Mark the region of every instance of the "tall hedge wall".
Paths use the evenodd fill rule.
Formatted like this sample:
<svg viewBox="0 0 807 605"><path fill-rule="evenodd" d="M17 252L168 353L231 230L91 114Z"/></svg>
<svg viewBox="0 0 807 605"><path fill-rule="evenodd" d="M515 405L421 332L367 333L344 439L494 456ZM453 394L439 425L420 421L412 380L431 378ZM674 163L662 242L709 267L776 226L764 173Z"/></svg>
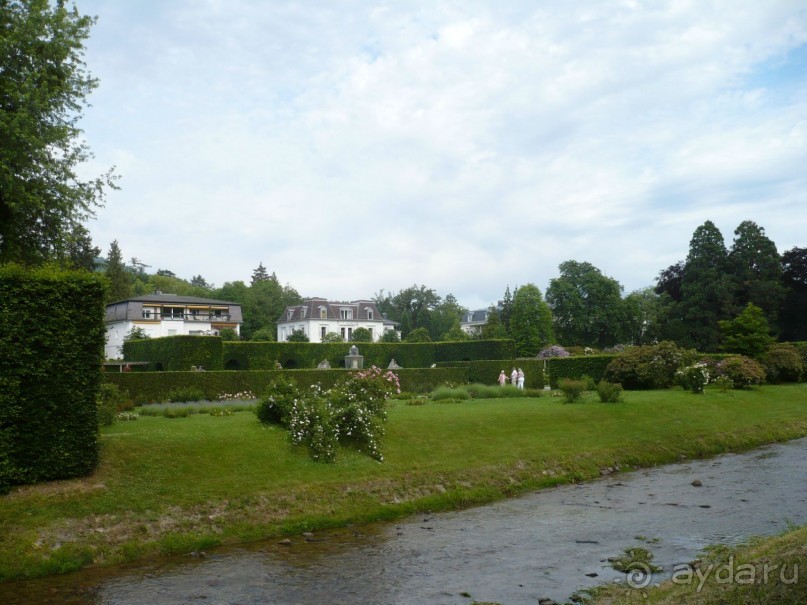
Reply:
<svg viewBox="0 0 807 605"><path fill-rule="evenodd" d="M253 370L237 372L221 371L207 372L154 372L108 373L104 375L103 380L126 390L137 404L165 401L170 391L177 388L192 387L200 389L208 399L214 400L225 394L232 395L248 391L259 397L263 395L271 381L279 376L290 378L303 388L318 383L325 388L332 386L338 379L346 375L350 370ZM426 393L438 386L448 383L458 384L467 382L467 367L452 368L400 369L395 371L399 378L402 390L407 392Z"/></svg>
<svg viewBox="0 0 807 605"><path fill-rule="evenodd" d="M284 369L315 369L323 360L327 360L332 368L343 368L351 343L239 342L223 341L218 337L186 336L173 336L124 343L123 352L125 361L151 361L148 370L187 371L193 366L202 366L208 370L230 369L235 370L274 370L279 362ZM386 368L393 359L403 368L426 368L437 362L455 360L510 359L514 356L513 340L489 340L480 341L433 343L355 343L364 359L364 367L376 366Z"/></svg>
<svg viewBox="0 0 807 605"><path fill-rule="evenodd" d="M98 424L96 399L100 382L100 365L105 341L104 312L104 282L101 277L83 272L69 272L48 268L31 271L15 266L0 267L0 315L2 322L0 333L0 490L6 491L10 485L82 476L91 473L98 461Z"/></svg>
<svg viewBox="0 0 807 605"><path fill-rule="evenodd" d="M125 342L123 346L124 359L128 361L147 361L151 363L148 370L167 371L190 371L192 366L201 366L208 370L223 370L222 355L222 338L214 336L192 336L182 335Z"/></svg>

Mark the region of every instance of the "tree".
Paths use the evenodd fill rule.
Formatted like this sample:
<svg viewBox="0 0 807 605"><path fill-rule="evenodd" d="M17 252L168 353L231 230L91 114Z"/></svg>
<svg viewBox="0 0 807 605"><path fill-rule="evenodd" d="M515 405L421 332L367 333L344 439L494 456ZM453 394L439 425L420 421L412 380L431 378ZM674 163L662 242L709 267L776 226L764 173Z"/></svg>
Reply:
<svg viewBox="0 0 807 605"><path fill-rule="evenodd" d="M66 247L65 252L65 263L71 268L89 271L94 271L96 264L96 258L100 256L101 250L97 246L93 246L91 237L88 230L82 225L78 224L73 227L71 231L67 236L65 243Z"/></svg>
<svg viewBox="0 0 807 605"><path fill-rule="evenodd" d="M597 347L602 348L613 346L621 342L625 336L625 310L621 296L622 286L614 279L606 276L597 268L587 262L570 261L559 264L560 276L551 280L546 297L553 314L555 332L561 344Z"/></svg>
<svg viewBox="0 0 807 605"><path fill-rule="evenodd" d="M481 329L481 337L484 339L502 339L507 338L507 334L501 319L500 313L494 305L488 308L487 320Z"/></svg>
<svg viewBox="0 0 807 605"><path fill-rule="evenodd" d="M752 221L746 220L741 223L734 232L735 236L732 247L728 255L728 269L732 277L733 301L736 310L745 307L749 302L761 308L768 320L775 321L785 293L782 281L782 262L775 245L765 234L764 229Z"/></svg>
<svg viewBox="0 0 807 605"><path fill-rule="evenodd" d="M272 276L269 275L266 269L261 262L257 268L253 272L251 280L251 285L253 286L257 283L262 281L266 281L270 280Z"/></svg>
<svg viewBox="0 0 807 605"><path fill-rule="evenodd" d="M782 281L785 291L785 295L779 316L780 334L781 340L793 342L807 340L807 298L807 248L794 247L782 255Z"/></svg>
<svg viewBox="0 0 807 605"><path fill-rule="evenodd" d="M441 302L437 304L431 312L429 331L430 335L433 340L440 340L444 334L450 331L456 323L458 325L468 310L460 305L454 295L449 293Z"/></svg>
<svg viewBox="0 0 807 605"><path fill-rule="evenodd" d="M275 341L275 333L271 329L263 328L255 331L252 335L250 341L266 342L271 342Z"/></svg>
<svg viewBox="0 0 807 605"><path fill-rule="evenodd" d="M368 328L359 327L353 330L351 337L351 341L356 342L373 342L373 338L372 334Z"/></svg>
<svg viewBox="0 0 807 605"><path fill-rule="evenodd" d="M509 284L506 288L501 304L500 318L506 335L511 333L510 328L510 322L512 310L513 297L510 293ZM519 288L515 287L516 291Z"/></svg>
<svg viewBox="0 0 807 605"><path fill-rule="evenodd" d="M211 290L215 287L213 284L209 284L204 277L200 275L196 275L191 279L190 284L192 286L206 290Z"/></svg>
<svg viewBox="0 0 807 605"><path fill-rule="evenodd" d="M649 344L658 340L660 331L659 312L660 298L651 286L644 289L635 291L628 295L623 302L625 314L625 330L626 344L631 344L639 346Z"/></svg>
<svg viewBox="0 0 807 605"><path fill-rule="evenodd" d="M124 300L130 297L131 291L130 275L126 272L122 259L122 255L117 240L114 240L110 245L110 249L107 258L107 264L105 274L109 282L108 298L110 302Z"/></svg>
<svg viewBox="0 0 807 605"><path fill-rule="evenodd" d="M727 253L722 235L715 225L709 220L696 229L691 240L681 286L682 296L675 314L680 318L682 329L677 341L680 346L687 348L695 348L701 351L716 351L719 345L720 335L718 321L729 318L733 305L731 290L731 279L728 273L728 264Z"/></svg>
<svg viewBox="0 0 807 605"><path fill-rule="evenodd" d="M466 332L461 329L459 320L455 322L451 329L444 334L442 336L440 340L445 341L465 341L470 340L470 336Z"/></svg>
<svg viewBox="0 0 807 605"><path fill-rule="evenodd" d="M238 341L239 337L238 333L232 328L225 327L219 330L219 335L223 341Z"/></svg>
<svg viewBox="0 0 807 605"><path fill-rule="evenodd" d="M718 322L723 338L722 349L727 352L740 354L753 358L760 358L775 340L770 334L770 325L762 309L752 303L748 303L745 308L738 316L731 320L722 320Z"/></svg>
<svg viewBox="0 0 807 605"><path fill-rule="evenodd" d="M335 332L328 332L322 337L321 342L326 343L336 343L345 342L341 335Z"/></svg>
<svg viewBox="0 0 807 605"><path fill-rule="evenodd" d="M395 343L400 342L400 338L395 330L385 330L378 341L388 343Z"/></svg>
<svg viewBox="0 0 807 605"><path fill-rule="evenodd" d="M288 342L309 342L309 338L302 329L296 329L291 332L287 339Z"/></svg>
<svg viewBox="0 0 807 605"><path fill-rule="evenodd" d="M373 300L381 312L391 320L400 323L401 332L407 334L417 328L423 327L428 331L431 325L431 312L441 303L441 297L432 289L428 288L424 285L419 286L414 285L406 289L399 291L396 295L385 294L383 290L376 294Z"/></svg>
<svg viewBox="0 0 807 605"><path fill-rule="evenodd" d="M527 284L518 288L513 298L510 323L517 356L522 357L535 357L541 349L552 341L553 337L552 324L552 312L543 298L539 288L532 284Z"/></svg>
<svg viewBox="0 0 807 605"><path fill-rule="evenodd" d="M416 329L412 331L406 336L405 341L411 343L415 343L432 342L428 332L426 328L421 327Z"/></svg>
<svg viewBox="0 0 807 605"><path fill-rule="evenodd" d="M128 333L124 335L123 340L124 342L128 342L142 340L146 340L150 338L149 334L140 326L133 326Z"/></svg>
<svg viewBox="0 0 807 605"><path fill-rule="evenodd" d="M87 97L98 84L86 71L82 60L84 45L95 19L80 15L75 8L67 9L62 1L53 3L46 0L2 0L0 8L0 262L16 261L25 264L38 264L46 260L63 258L73 230L94 213L94 209L102 205L106 189L115 187L112 170L100 177L85 181L78 177L78 169L93 157L78 126Z"/></svg>

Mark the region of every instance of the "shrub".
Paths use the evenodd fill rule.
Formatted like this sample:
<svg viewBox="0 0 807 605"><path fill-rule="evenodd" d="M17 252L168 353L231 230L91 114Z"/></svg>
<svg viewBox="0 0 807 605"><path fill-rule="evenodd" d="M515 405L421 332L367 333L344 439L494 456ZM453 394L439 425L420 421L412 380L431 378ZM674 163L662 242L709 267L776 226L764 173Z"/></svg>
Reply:
<svg viewBox="0 0 807 605"><path fill-rule="evenodd" d="M770 346L761 358L761 362L766 372L766 380L771 383L790 382L798 382L802 378L804 370L803 364L800 353L796 347L788 343L778 343Z"/></svg>
<svg viewBox="0 0 807 605"><path fill-rule="evenodd" d="M219 329L219 335L222 341L237 341L240 339L238 333L232 328L225 328L227 327ZM274 340L273 334L270 334L270 338L267 340Z"/></svg>
<svg viewBox="0 0 807 605"><path fill-rule="evenodd" d="M713 382L713 385L721 391L725 392L735 387L732 379L727 376L717 376Z"/></svg>
<svg viewBox="0 0 807 605"><path fill-rule="evenodd" d="M543 349L538 353L537 357L540 359L544 359L554 357L569 357L570 353L563 347L558 345L553 345Z"/></svg>
<svg viewBox="0 0 807 605"><path fill-rule="evenodd" d="M253 333L250 340L256 342L275 342L275 332L270 328L261 328ZM231 340L238 340L236 339L228 339Z"/></svg>
<svg viewBox="0 0 807 605"><path fill-rule="evenodd" d="M602 379L597 385L597 390L601 403L616 403L620 401L623 388L621 384L608 382Z"/></svg>
<svg viewBox="0 0 807 605"><path fill-rule="evenodd" d="M305 392L295 391L292 383L285 383L274 395L270 392L259 407L258 415L263 423L279 416L279 422L290 429L290 438L293 445L304 445L308 447L311 457L316 461L331 462L335 459L339 442L349 443L378 461L383 461L381 445L386 419L386 400L401 391L397 375L390 371L385 372L374 366L369 369L351 373L328 390L324 390L317 384Z"/></svg>
<svg viewBox="0 0 807 605"><path fill-rule="evenodd" d="M167 401L171 403L190 402L204 400L205 396L204 392L200 389L195 387L181 387L170 390L167 396Z"/></svg>
<svg viewBox="0 0 807 605"><path fill-rule="evenodd" d="M291 410L295 400L301 398L301 394L295 382L287 378L279 377L271 382L264 396L260 402L256 410L257 417L261 423L268 424L280 424L288 427Z"/></svg>
<svg viewBox="0 0 807 605"><path fill-rule="evenodd" d="M98 419L100 426L110 426L114 423L119 412L121 412L132 409L133 405L129 398L127 391L123 391L116 385L108 383L101 383L97 397Z"/></svg>
<svg viewBox="0 0 807 605"><path fill-rule="evenodd" d="M765 371L760 363L745 356L737 355L722 360L717 364L716 369L718 376L722 376L731 380L735 389L747 388L756 385L762 384L765 379Z"/></svg>
<svg viewBox="0 0 807 605"><path fill-rule="evenodd" d="M564 378L559 381L559 388L563 393L566 403L573 403L579 400L587 389L587 381L580 379L572 379Z"/></svg>
<svg viewBox="0 0 807 605"><path fill-rule="evenodd" d="M427 329L422 327L413 330L406 336L405 341L411 343L418 343L431 342L431 339Z"/></svg>
<svg viewBox="0 0 807 605"><path fill-rule="evenodd" d="M680 349L674 342L665 341L654 345L634 347L629 348L615 358L608 364L605 375L605 379L611 382L620 383L627 389L659 389L668 388L675 383L675 373L680 367L691 365L697 361L698 355L695 350Z"/></svg>
<svg viewBox="0 0 807 605"><path fill-rule="evenodd" d="M677 370L675 376L676 383L686 390L696 394L701 394L705 391L705 386L709 383L710 375L707 365L704 363L696 363L692 365L683 367Z"/></svg>
<svg viewBox="0 0 807 605"><path fill-rule="evenodd" d="M467 389L456 387L450 387L444 386L436 389L430 394L430 398L434 401L457 400L467 400L471 398L471 395Z"/></svg>

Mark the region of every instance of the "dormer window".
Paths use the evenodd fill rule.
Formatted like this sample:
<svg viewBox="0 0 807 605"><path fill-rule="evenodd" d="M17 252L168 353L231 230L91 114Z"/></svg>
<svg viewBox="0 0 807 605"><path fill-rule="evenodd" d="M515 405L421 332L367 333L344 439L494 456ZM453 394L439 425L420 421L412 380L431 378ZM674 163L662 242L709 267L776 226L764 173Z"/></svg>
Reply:
<svg viewBox="0 0 807 605"><path fill-rule="evenodd" d="M352 309L348 308L342 308L341 310L340 308L340 313L341 319L345 320L349 320L353 318Z"/></svg>
<svg viewBox="0 0 807 605"><path fill-rule="evenodd" d="M292 308L291 308L287 310L287 320L289 320L289 322L292 318L294 313L294 309Z"/></svg>
<svg viewBox="0 0 807 605"><path fill-rule="evenodd" d="M302 310L302 318L304 319L307 315L307 307L302 307L301 312Z"/></svg>
<svg viewBox="0 0 807 605"><path fill-rule="evenodd" d="M369 320L373 320L374 318L372 309L368 308L366 308L367 318Z"/></svg>
<svg viewBox="0 0 807 605"><path fill-rule="evenodd" d="M320 314L320 318L323 319L327 319L327 311L326 307L322 306L319 307Z"/></svg>

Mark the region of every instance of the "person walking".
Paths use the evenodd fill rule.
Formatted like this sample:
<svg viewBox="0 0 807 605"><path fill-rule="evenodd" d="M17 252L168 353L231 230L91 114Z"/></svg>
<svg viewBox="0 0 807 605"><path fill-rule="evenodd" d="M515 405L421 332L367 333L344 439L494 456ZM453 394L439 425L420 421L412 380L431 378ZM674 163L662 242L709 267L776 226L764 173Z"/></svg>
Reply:
<svg viewBox="0 0 807 605"><path fill-rule="evenodd" d="M518 367L517 374L517 388L520 389L524 390L525 375L522 369Z"/></svg>
<svg viewBox="0 0 807 605"><path fill-rule="evenodd" d="M513 366L510 378L511 382L512 385L517 387L517 383L518 375L517 369Z"/></svg>
<svg viewBox="0 0 807 605"><path fill-rule="evenodd" d="M504 386L505 385L507 381L507 377L504 370L502 370L498 378L498 382L500 386Z"/></svg>

